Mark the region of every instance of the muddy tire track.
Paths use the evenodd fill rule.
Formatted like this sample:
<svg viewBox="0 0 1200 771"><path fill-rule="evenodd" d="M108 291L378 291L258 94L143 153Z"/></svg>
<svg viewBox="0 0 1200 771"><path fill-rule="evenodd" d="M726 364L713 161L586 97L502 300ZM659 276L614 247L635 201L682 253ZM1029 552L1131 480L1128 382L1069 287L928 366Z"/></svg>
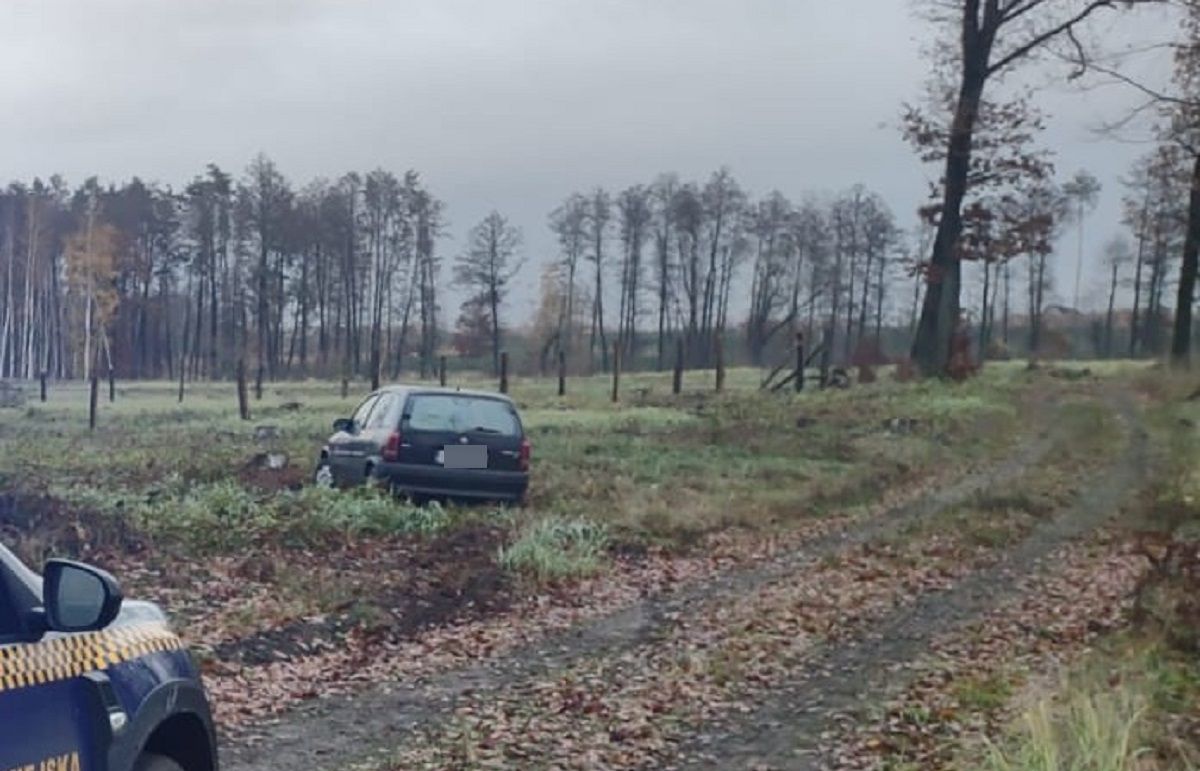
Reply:
<svg viewBox="0 0 1200 771"><path fill-rule="evenodd" d="M821 559L886 536L912 523L961 504L991 488L1012 481L1041 461L1055 444L1055 434L1045 429L1023 440L1003 461L976 469L939 488L811 540L760 565L735 569L714 579L647 598L624 609L478 665L445 672L418 683L387 683L357 694L303 705L222 752L222 766L229 771L332 767L401 743L406 735L419 727L428 727L449 714L464 697L544 675L592 657L614 657L655 640L670 630L674 618L691 608L723 598L737 598Z"/></svg>
<svg viewBox="0 0 1200 771"><path fill-rule="evenodd" d="M732 716L720 724L711 724L681 747L680 769L718 769L739 768L808 770L837 767L817 752L822 739L842 720L853 720L855 713L901 690L910 680L905 667L926 652L933 640L983 617L988 611L1017 594L1020 579L1038 570L1041 561L1062 545L1093 532L1114 516L1145 479L1147 432L1137 424L1134 408L1124 401L1115 406L1126 429L1127 443L1117 458L1093 476L1075 502L1057 516L1040 522L1020 544L1005 552L999 562L972 573L947 590L926 594L889 615L857 639L824 645L814 651L811 661L793 681L782 683L749 714Z"/></svg>

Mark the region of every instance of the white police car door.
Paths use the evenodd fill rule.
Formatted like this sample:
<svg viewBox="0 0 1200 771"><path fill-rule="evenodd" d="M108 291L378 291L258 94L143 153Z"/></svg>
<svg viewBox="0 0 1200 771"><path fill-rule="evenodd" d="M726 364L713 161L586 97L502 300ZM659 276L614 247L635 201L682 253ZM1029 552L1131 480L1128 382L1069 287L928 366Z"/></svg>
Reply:
<svg viewBox="0 0 1200 771"><path fill-rule="evenodd" d="M71 665L73 658L88 655L84 646L76 645L75 636L52 635L35 642L21 641L21 609L10 592L4 569L0 564L0 771L86 771L103 768L99 745L107 716L95 695L95 689L87 679L76 674L78 668Z"/></svg>

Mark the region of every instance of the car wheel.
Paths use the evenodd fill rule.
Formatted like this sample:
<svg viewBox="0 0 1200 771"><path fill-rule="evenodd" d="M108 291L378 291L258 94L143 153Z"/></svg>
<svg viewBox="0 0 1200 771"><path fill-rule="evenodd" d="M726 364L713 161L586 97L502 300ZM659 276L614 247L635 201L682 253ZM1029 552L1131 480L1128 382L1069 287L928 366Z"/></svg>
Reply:
<svg viewBox="0 0 1200 771"><path fill-rule="evenodd" d="M328 461L322 460L314 471L313 482L315 486L331 490L334 486L334 479L332 469Z"/></svg>
<svg viewBox="0 0 1200 771"><path fill-rule="evenodd" d="M182 767L172 759L168 757L155 754L145 753L139 757L134 766L133 771L184 771Z"/></svg>

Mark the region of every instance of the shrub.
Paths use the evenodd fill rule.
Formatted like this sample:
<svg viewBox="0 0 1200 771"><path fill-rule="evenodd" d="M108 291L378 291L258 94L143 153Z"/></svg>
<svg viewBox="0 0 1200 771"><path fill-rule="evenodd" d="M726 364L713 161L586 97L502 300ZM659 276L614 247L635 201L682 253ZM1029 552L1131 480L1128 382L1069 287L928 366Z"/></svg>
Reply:
<svg viewBox="0 0 1200 771"><path fill-rule="evenodd" d="M1063 710L1055 710L1044 701L1024 715L1024 730L1008 750L1002 750L994 746L990 748L988 768L997 771L1128 771L1136 767L1135 762L1146 750L1138 746L1137 739L1146 707L1141 695L1128 689L1121 688L1111 692L1084 693L1074 696Z"/></svg>
<svg viewBox="0 0 1200 771"><path fill-rule="evenodd" d="M505 569L523 574L539 583L547 583L592 575L601 569L609 542L608 529L603 525L581 519L563 519L548 517L536 521L526 527L511 545L500 550L497 560Z"/></svg>
<svg viewBox="0 0 1200 771"><path fill-rule="evenodd" d="M296 545L315 545L333 535L349 538L367 535L412 534L430 535L450 525L450 514L436 503L422 508L397 500L383 491L369 488L343 492L313 487L264 495L243 487L233 479L176 489L165 488L155 495L130 504L114 496L85 495L73 496L72 501L111 514L124 513L139 529L153 536L178 541L202 550L231 550L269 538Z"/></svg>

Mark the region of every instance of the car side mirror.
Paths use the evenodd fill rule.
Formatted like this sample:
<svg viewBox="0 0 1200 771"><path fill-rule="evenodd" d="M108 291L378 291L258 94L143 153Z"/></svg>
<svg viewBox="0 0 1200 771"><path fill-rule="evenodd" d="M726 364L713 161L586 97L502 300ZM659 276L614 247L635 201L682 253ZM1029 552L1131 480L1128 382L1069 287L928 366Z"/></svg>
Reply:
<svg viewBox="0 0 1200 771"><path fill-rule="evenodd" d="M333 423L333 430L336 432L340 432L353 433L354 427L354 420L347 418L338 418Z"/></svg>
<svg viewBox="0 0 1200 771"><path fill-rule="evenodd" d="M124 597L116 580L108 573L96 567L68 560L52 559L47 562L43 571L43 601L48 628L53 631L69 633L101 630L109 625L118 615Z"/></svg>

